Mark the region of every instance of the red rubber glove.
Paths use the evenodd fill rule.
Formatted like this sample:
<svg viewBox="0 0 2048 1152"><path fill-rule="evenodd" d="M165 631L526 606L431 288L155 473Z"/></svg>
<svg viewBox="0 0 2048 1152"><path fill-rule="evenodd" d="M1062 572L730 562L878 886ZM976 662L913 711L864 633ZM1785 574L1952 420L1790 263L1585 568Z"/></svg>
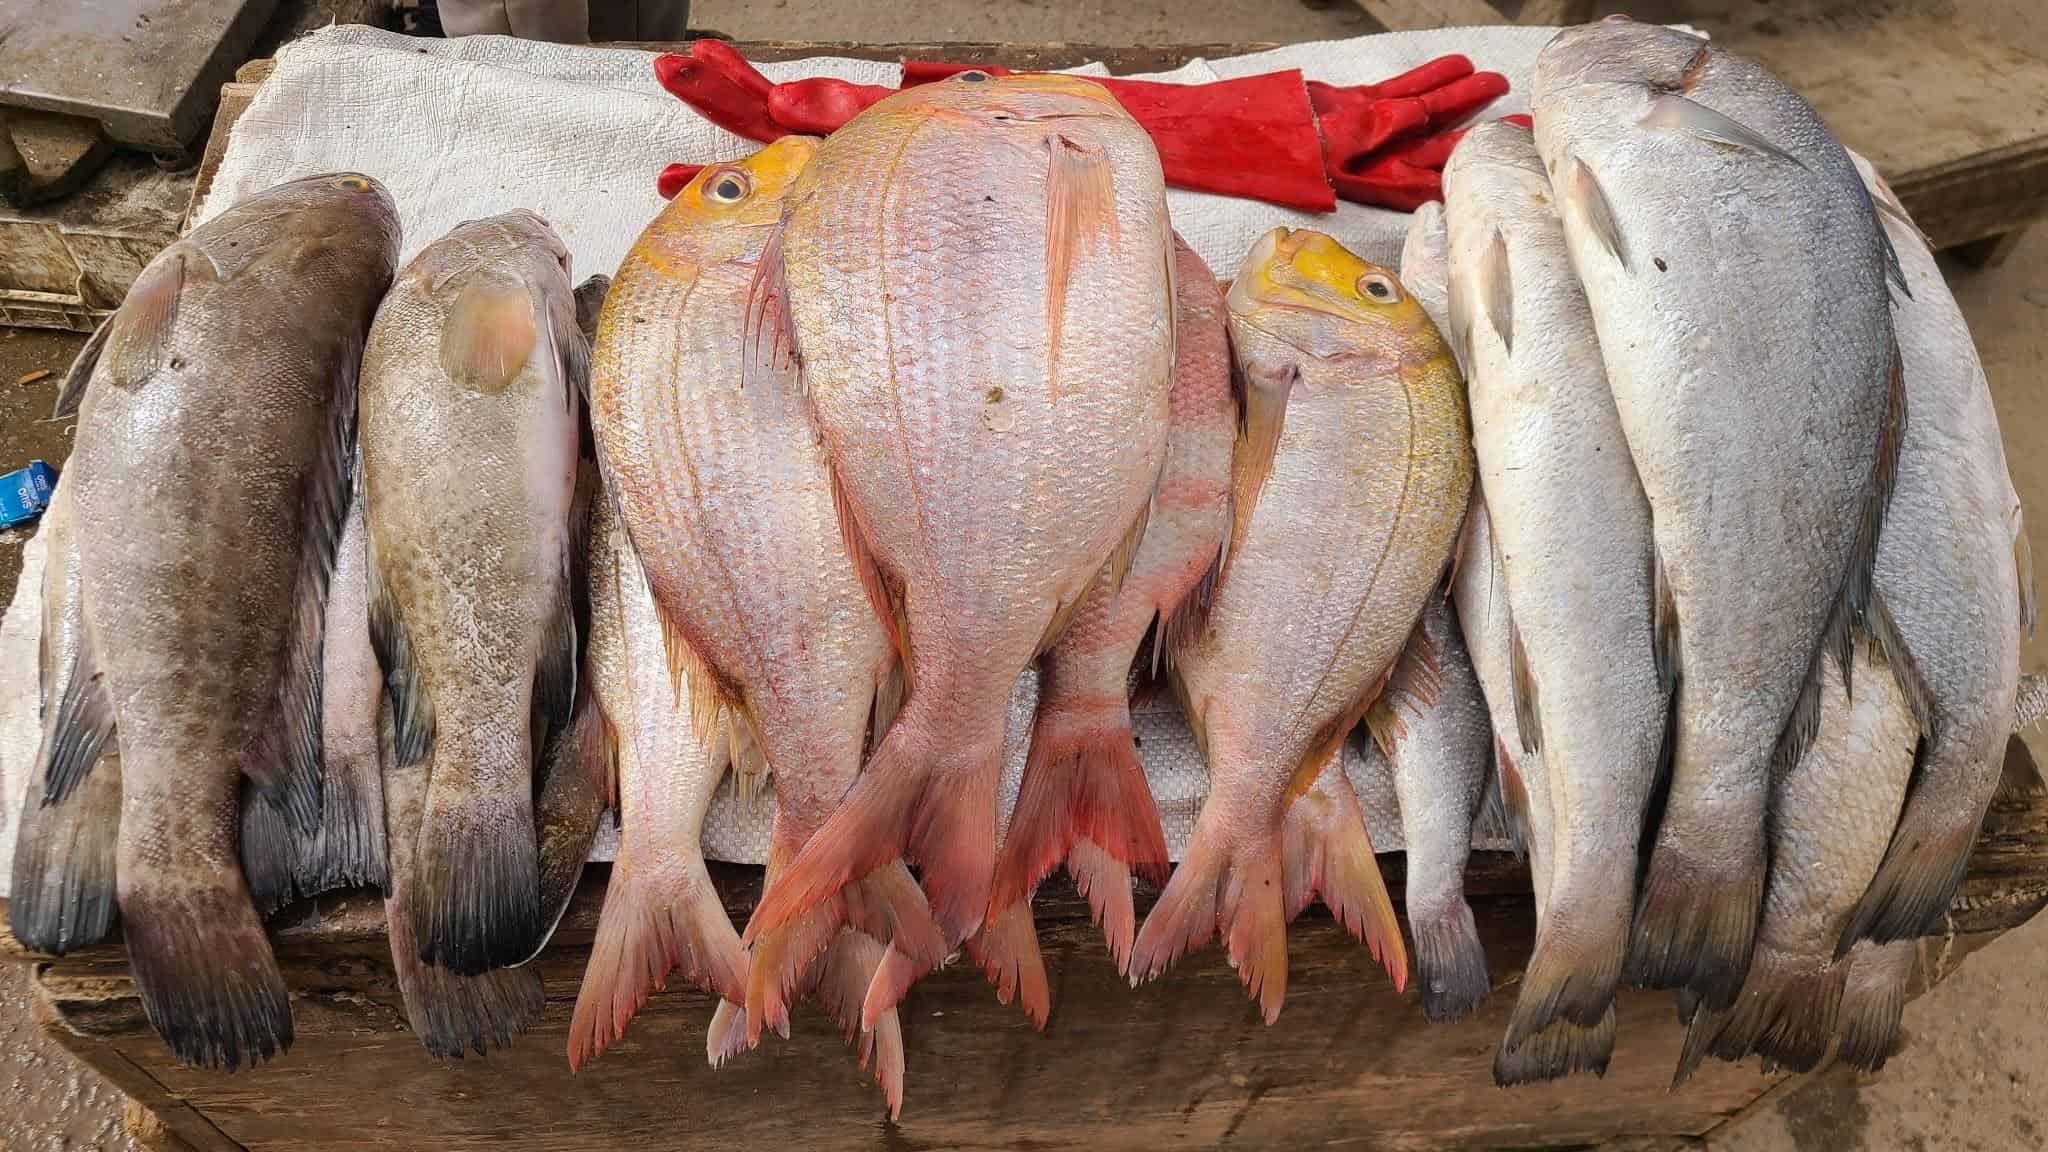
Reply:
<svg viewBox="0 0 2048 1152"><path fill-rule="evenodd" d="M1410 212L1427 202L1442 199L1441 171L1465 130L1460 129L1398 142L1366 158L1357 168L1337 171L1330 176L1339 196L1347 200ZM1530 128L1531 117L1514 115L1503 119Z"/></svg>
<svg viewBox="0 0 2048 1152"><path fill-rule="evenodd" d="M736 135L766 143L788 133L768 116L767 101L773 85L721 41L704 39L693 42L688 55L662 54L653 61L658 83L713 123Z"/></svg>
<svg viewBox="0 0 2048 1152"><path fill-rule="evenodd" d="M708 165L673 163L664 167L657 177L657 192L664 199L672 199L699 173Z"/></svg>

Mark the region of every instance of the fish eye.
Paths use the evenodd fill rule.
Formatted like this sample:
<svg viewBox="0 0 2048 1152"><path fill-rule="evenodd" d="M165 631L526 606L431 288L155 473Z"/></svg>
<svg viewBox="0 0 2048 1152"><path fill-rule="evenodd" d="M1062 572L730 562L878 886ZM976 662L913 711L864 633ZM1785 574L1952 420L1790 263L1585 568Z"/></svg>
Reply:
<svg viewBox="0 0 2048 1152"><path fill-rule="evenodd" d="M964 82L977 83L989 80L990 76L987 72L972 69L958 73L956 78Z"/></svg>
<svg viewBox="0 0 2048 1152"><path fill-rule="evenodd" d="M706 195L714 201L727 204L736 203L745 198L751 190L748 182L744 175L736 171L728 171L718 175L706 185Z"/></svg>
<svg viewBox="0 0 2048 1152"><path fill-rule="evenodd" d="M1391 303L1397 301L1400 295L1398 287L1392 278L1382 273L1374 272L1360 277L1358 284L1359 291L1373 300L1384 303Z"/></svg>
<svg viewBox="0 0 2048 1152"><path fill-rule="evenodd" d="M334 186L341 189L357 192L368 192L370 185L366 178L359 176L351 175L339 178L333 181Z"/></svg>

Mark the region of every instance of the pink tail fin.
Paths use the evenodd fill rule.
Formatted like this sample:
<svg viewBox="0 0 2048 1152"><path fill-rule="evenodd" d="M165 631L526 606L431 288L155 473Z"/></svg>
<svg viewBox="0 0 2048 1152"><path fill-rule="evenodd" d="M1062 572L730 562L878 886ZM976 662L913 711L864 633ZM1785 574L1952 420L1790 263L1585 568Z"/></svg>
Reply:
<svg viewBox="0 0 2048 1152"><path fill-rule="evenodd" d="M1003 739L1001 710L989 711L989 731L949 732L943 744L931 738L929 708L913 695L843 802L783 873L768 888L744 933L748 945L784 926L844 889L849 883L901 855L920 864L932 911L948 943L964 940L978 927L987 907L994 866L994 803Z"/></svg>
<svg viewBox="0 0 2048 1152"><path fill-rule="evenodd" d="M1128 973L1133 985L1161 976L1178 958L1208 942L1218 929L1219 892L1231 863L1227 847L1209 822L1203 820L1138 934L1129 958Z"/></svg>
<svg viewBox="0 0 2048 1152"><path fill-rule="evenodd" d="M1068 853L1078 839L1086 839L1155 883L1163 883L1168 869L1167 853L1156 807L1137 755L1126 703L1120 695L1100 708L1081 708L1050 700L1037 716L1019 794L997 868L991 914L1023 899Z"/></svg>
<svg viewBox="0 0 2048 1152"><path fill-rule="evenodd" d="M928 970L942 962L948 949L922 893L900 860L893 860L837 893L781 929L763 936L754 945L747 991L749 1043L757 1043L764 1027L788 1038L788 1003L806 994L806 977L815 959L831 945L843 925L890 942Z"/></svg>
<svg viewBox="0 0 2048 1152"><path fill-rule="evenodd" d="M1089 839L1075 840L1067 855L1067 868L1080 894L1089 901L1094 920L1099 923L1119 974L1127 976L1135 930L1135 919L1130 870L1126 865Z"/></svg>
<svg viewBox="0 0 2048 1152"><path fill-rule="evenodd" d="M1220 928L1232 965L1248 992L1259 1002L1267 1024L1276 1020L1284 1003L1287 982L1286 909L1283 893L1281 847L1277 834L1256 843L1233 842L1218 831L1223 822L1206 811L1183 858L1135 939L1129 970L1134 983L1159 976L1178 957L1207 941Z"/></svg>
<svg viewBox="0 0 2048 1152"><path fill-rule="evenodd" d="M898 1014L892 1007L879 1013L871 1029L862 1028L863 999L886 956L900 955L869 936L859 933L842 933L825 952L816 970L816 989L820 1005L840 1024L845 1042L855 1046L862 1068L872 1067L873 1075L883 1091L892 1121L900 1114L904 1076L904 1049Z"/></svg>
<svg viewBox="0 0 2048 1152"><path fill-rule="evenodd" d="M715 1010L706 1034L706 1056L711 1067L717 1068L756 1045L749 1037L748 1014L744 1008L721 998Z"/></svg>
<svg viewBox="0 0 2048 1152"><path fill-rule="evenodd" d="M861 1008L861 1025L864 1030L873 1030L883 1017L895 1011L912 985L930 969L891 947L875 971L865 991Z"/></svg>
<svg viewBox="0 0 2048 1152"><path fill-rule="evenodd" d="M1049 1015L1050 992L1029 899L1016 901L984 923L980 932L966 943L967 954L981 966L990 983L996 987L998 1002L1008 1005L1014 998L1036 1029L1043 1031Z"/></svg>
<svg viewBox="0 0 2048 1152"><path fill-rule="evenodd" d="M1388 973L1397 991L1406 990L1407 954L1389 893L1380 872L1355 792L1341 770L1328 769L1288 808L1283 827L1283 847L1285 902L1290 920L1314 897L1319 897L1349 934L1363 941Z"/></svg>
<svg viewBox="0 0 2048 1152"><path fill-rule="evenodd" d="M701 860L694 857L659 884L642 879L628 860L614 866L591 953L572 1018L568 1051L572 1070L578 1069L623 1034L626 1024L673 969L680 969L688 980L735 1002L744 999L747 981L747 959Z"/></svg>

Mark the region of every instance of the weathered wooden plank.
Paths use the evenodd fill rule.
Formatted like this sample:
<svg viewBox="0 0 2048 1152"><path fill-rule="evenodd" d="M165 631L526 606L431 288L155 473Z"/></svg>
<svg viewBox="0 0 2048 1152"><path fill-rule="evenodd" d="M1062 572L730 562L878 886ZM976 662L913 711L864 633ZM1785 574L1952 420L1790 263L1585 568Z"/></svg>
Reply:
<svg viewBox="0 0 2048 1152"><path fill-rule="evenodd" d="M1461 26L1495 25L1508 23L1497 8L1483 0L1356 0L1359 6L1389 31L1396 31Z"/></svg>

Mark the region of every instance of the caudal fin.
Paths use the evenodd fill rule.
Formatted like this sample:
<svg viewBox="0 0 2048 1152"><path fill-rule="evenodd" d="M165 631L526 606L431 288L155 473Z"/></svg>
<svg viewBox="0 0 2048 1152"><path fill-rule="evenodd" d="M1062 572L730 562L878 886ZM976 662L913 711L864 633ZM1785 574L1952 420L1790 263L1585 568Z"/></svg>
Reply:
<svg viewBox="0 0 2048 1152"><path fill-rule="evenodd" d="M1930 782L1966 786L1966 780L1933 781L1923 775L1914 785L1882 863L1857 906L1838 942L1837 955L1845 955L1859 938L1885 943L1939 934L1954 897L1967 871L1971 851L1993 790L1987 776L1982 805L1957 804L1957 795L1926 796Z"/></svg>
<svg viewBox="0 0 2048 1152"><path fill-rule="evenodd" d="M124 936L133 977L150 1023L181 1063L230 1071L267 1060L289 1049L293 1036L289 997L260 922L237 872L231 866L226 877L205 887L123 887L120 902Z"/></svg>
<svg viewBox="0 0 2048 1152"><path fill-rule="evenodd" d="M1289 912L1283 894L1282 840L1276 831L1251 844L1235 842L1219 829L1221 821L1206 808L1189 846L1140 930L1133 947L1129 974L1134 984L1158 977L1177 959L1221 930L1231 963L1248 993L1259 1002L1266 1023L1276 1020L1284 1003L1287 979L1286 925Z"/></svg>
<svg viewBox="0 0 2048 1152"><path fill-rule="evenodd" d="M538 846L534 837L530 782L521 779L518 788L486 791L439 786L438 773L431 776L426 811L418 831L417 856L406 900L422 962L440 965L459 975L477 975L490 968L517 965L533 955L546 930L540 907Z"/></svg>
<svg viewBox="0 0 2048 1152"><path fill-rule="evenodd" d="M1762 813L1758 813L1753 828L1742 835L1754 838L1737 857L1707 862L1691 859L1660 836L1639 895L1623 974L1633 983L1652 988L1690 987L1709 1008L1730 1006L1746 975L1762 902L1765 873Z"/></svg>
<svg viewBox="0 0 2048 1152"><path fill-rule="evenodd" d="M1426 1017L1433 1022L1452 1022L1473 1012L1491 990L1486 958L1470 905L1460 898L1436 915L1419 919L1411 902L1410 925L1415 943L1417 973Z"/></svg>
<svg viewBox="0 0 2048 1152"><path fill-rule="evenodd" d="M8 906L12 931L23 946L34 951L60 955L98 942L111 931L116 905L115 849L120 824L121 788L119 757L106 755L64 800L46 804L39 799L39 778L33 777L22 807L14 853Z"/></svg>
<svg viewBox="0 0 2048 1152"><path fill-rule="evenodd" d="M1120 697L1091 712L1063 706L1048 697L1036 718L1018 798L998 859L989 911L991 919L1029 896L1031 890L1064 859L1105 926L1105 935L1121 970L1131 945L1128 876L1133 870L1158 885L1166 882L1168 859L1158 814L1135 749L1127 703ZM1116 913L1118 874L1122 874L1121 919Z"/></svg>
<svg viewBox="0 0 2048 1152"><path fill-rule="evenodd" d="M1100 926L1118 973L1127 976L1135 929L1135 916L1130 868L1089 839L1075 840L1068 851L1066 866L1078 892L1089 902L1093 921Z"/></svg>
<svg viewBox="0 0 2048 1152"><path fill-rule="evenodd" d="M571 1020L568 1053L571 1070L578 1070L624 1033L625 1026L654 989L663 987L670 970L681 970L687 980L730 1001L744 1001L748 961L700 858L663 862L671 866L647 879L630 860L614 864L590 957Z"/></svg>
<svg viewBox="0 0 2048 1152"><path fill-rule="evenodd" d="M965 940L977 929L987 909L994 871L995 789L1000 772L1003 738L1001 710L991 711L989 732L950 733L944 742L933 739L928 699L913 694L839 807L763 894L742 939L749 945L834 896L854 880L900 856L920 866L933 916L949 944Z"/></svg>
<svg viewBox="0 0 2048 1152"><path fill-rule="evenodd" d="M1496 1051L1493 1072L1495 1082L1500 1088L1558 1079L1584 1070L1603 1077L1612 1054L1615 1036L1615 1014L1611 1006L1594 1026L1587 1028L1563 1018L1525 1040L1519 1047L1511 1048L1504 1044Z"/></svg>
<svg viewBox="0 0 2048 1152"><path fill-rule="evenodd" d="M1848 967L1838 1014L1838 1058L1854 1066L1875 1073L1901 1048L1903 1007L1918 953L1917 941L1904 940L1882 945L1862 944L1840 963Z"/></svg>
<svg viewBox="0 0 2048 1152"><path fill-rule="evenodd" d="M1043 1031L1050 1012L1050 990L1032 914L1029 895L986 920L977 934L966 942L965 951L982 969L989 982L996 988L998 1002L1008 1006L1014 999L1036 1029Z"/></svg>
<svg viewBox="0 0 2048 1152"><path fill-rule="evenodd" d="M870 1028L862 1025L864 1001L886 956L899 955L864 933L841 933L819 960L815 986L820 1005L840 1024L844 1040L855 1047L861 1067L870 1069L884 1094L892 1121L900 1114L904 1084L904 1048L899 1016L894 1008L878 1011Z"/></svg>
<svg viewBox="0 0 2048 1152"><path fill-rule="evenodd" d="M341 762L329 754L321 774L322 798L319 832L302 849L297 866L297 885L301 896L351 886L369 886L388 893L389 867L382 787L382 767L373 750L368 756Z"/></svg>
<svg viewBox="0 0 2048 1152"><path fill-rule="evenodd" d="M815 975L814 963L846 926L893 944L898 950L919 963L919 974L943 963L948 950L942 933L932 918L925 896L900 860L893 860L833 895L791 923L758 939L752 948L746 999L750 1047L766 1028L788 1038L788 1005L805 994L806 977Z"/></svg>
<svg viewBox="0 0 2048 1152"><path fill-rule="evenodd" d="M1284 893L1288 919L1298 914L1312 896L1319 897L1349 934L1363 941L1388 974L1397 992L1406 990L1407 954L1389 893L1381 876L1356 795L1342 771L1331 767L1320 774L1312 786L1289 806L1283 825Z"/></svg>
<svg viewBox="0 0 2048 1152"><path fill-rule="evenodd" d="M1691 1021L1674 1087L1689 1077L1707 1053L1734 1063L1756 1053L1773 1065L1801 1072L1809 1071L1821 1061L1834 1037L1846 968L1825 954L1793 954L1762 944L1756 949L1746 980L1732 1007L1724 1011L1699 1010Z"/></svg>
<svg viewBox="0 0 2048 1152"><path fill-rule="evenodd" d="M420 962L401 895L395 895L386 902L387 931L395 973L410 1027L427 1051L438 1059L458 1059L471 1052L481 1057L509 1046L542 1016L545 990L537 967L493 969L476 976L459 976L444 968Z"/></svg>
<svg viewBox="0 0 2048 1152"><path fill-rule="evenodd" d="M1561 1017L1585 1026L1596 1024L1612 1004L1628 940L1630 908L1627 878L1578 876L1571 885L1560 885L1554 876L1549 903L1542 920L1504 1043L1513 1048Z"/></svg>

